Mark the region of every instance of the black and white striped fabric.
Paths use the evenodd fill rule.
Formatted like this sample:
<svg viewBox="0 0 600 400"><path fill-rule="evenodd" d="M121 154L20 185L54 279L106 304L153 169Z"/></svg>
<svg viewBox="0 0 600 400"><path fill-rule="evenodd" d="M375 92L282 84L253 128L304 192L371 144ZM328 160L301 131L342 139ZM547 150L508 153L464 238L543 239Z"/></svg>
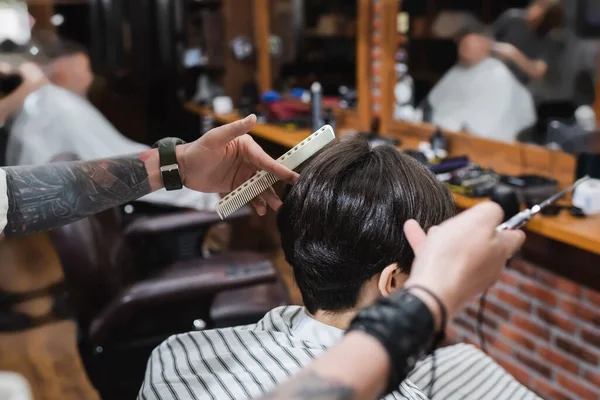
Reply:
<svg viewBox="0 0 600 400"><path fill-rule="evenodd" d="M297 372L341 339L344 331L322 323L307 315L303 307L289 306L274 309L256 324L240 327L187 333L171 337L154 350L148 364L145 380L138 396L138 400L152 400L247 399L258 397L271 391L281 382ZM433 399L463 399L528 400L537 398L492 360L473 346L457 345L436 351L436 379L433 391ZM412 374L396 391L385 399L427 400L432 362L429 358L419 363Z"/></svg>

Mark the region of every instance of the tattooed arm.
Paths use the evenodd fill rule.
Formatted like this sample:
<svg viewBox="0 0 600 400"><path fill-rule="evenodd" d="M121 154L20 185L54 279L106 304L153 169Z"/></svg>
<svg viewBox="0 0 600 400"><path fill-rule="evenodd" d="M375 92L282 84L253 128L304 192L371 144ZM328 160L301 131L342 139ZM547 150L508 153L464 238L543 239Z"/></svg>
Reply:
<svg viewBox="0 0 600 400"><path fill-rule="evenodd" d="M45 165L2 168L6 175L6 195L8 199L8 213L4 216L7 221L3 234L8 237L43 231L66 224L113 207L139 198L163 187L157 150L153 149L140 154L93 161L49 164ZM297 175L271 158L246 133L255 125L256 117L252 115L245 119L211 130L195 142L177 147L177 156L181 177L185 186L193 190L210 193L226 193L249 178L259 169L272 173L284 181L293 182ZM259 214L265 214L267 202L275 210L282 203L271 188L252 202ZM0 192L0 200L5 195Z"/></svg>
<svg viewBox="0 0 600 400"><path fill-rule="evenodd" d="M95 161L59 163L36 166L12 167L5 168L8 202L7 224L3 234L8 237L48 230L58 226L67 224L104 210L136 199L162 187L159 168L158 154L156 150L150 150L142 154Z"/></svg>

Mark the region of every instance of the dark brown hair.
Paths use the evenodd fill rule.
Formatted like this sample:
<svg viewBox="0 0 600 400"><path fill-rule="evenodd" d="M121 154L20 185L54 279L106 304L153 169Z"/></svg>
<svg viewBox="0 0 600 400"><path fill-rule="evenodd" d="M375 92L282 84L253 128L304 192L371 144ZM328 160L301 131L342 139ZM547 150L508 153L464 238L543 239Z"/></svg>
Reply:
<svg viewBox="0 0 600 400"><path fill-rule="evenodd" d="M82 54L87 55L88 53L86 48L82 45L74 41L63 39L54 39L42 43L41 45L43 54L46 58L50 60L55 60L61 57L69 56L77 54Z"/></svg>
<svg viewBox="0 0 600 400"><path fill-rule="evenodd" d="M565 13L563 7L558 0L534 0L531 4L539 4L546 9L543 17L536 29L536 33L541 36L545 36L553 30L561 28L565 25Z"/></svg>
<svg viewBox="0 0 600 400"><path fill-rule="evenodd" d="M33 62L39 65L45 65L61 57L79 54L87 55L88 53L85 47L74 41L61 39L53 37L41 35L41 39L35 41L24 47L17 52L6 54L0 51L0 61L6 62L16 67L25 62ZM31 47L36 47L39 51L34 55L29 51Z"/></svg>
<svg viewBox="0 0 600 400"><path fill-rule="evenodd" d="M306 307L313 314L317 309L336 311L353 308L356 304L361 289L365 282L389 265L396 263L407 274L415 257L403 233L403 225L409 219L416 219L424 229L441 223L456 213L451 193L424 165L390 146L371 147L364 137L351 137L340 141L313 158L304 168L297 183L289 189L277 217L277 222L286 259L292 267Z"/></svg>

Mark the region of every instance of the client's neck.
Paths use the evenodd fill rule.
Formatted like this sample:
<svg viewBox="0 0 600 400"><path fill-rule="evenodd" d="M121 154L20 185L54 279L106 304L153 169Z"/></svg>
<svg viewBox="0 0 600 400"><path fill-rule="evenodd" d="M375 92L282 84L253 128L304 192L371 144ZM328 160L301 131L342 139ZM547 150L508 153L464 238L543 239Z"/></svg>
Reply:
<svg viewBox="0 0 600 400"><path fill-rule="evenodd" d="M311 314L313 318L320 322L337 328L343 330L347 330L351 322L356 315L357 311L354 309L349 309L351 310L335 312L322 310L318 310L313 314Z"/></svg>

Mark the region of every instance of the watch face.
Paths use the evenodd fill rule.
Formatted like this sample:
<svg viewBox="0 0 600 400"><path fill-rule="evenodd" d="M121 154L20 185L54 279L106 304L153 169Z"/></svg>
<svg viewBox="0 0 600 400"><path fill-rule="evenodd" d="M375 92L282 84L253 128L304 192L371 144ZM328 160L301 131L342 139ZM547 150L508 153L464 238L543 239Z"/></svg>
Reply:
<svg viewBox="0 0 600 400"><path fill-rule="evenodd" d="M409 82L405 80L400 80L395 86L394 91L395 99L398 104L404 104L409 103L412 99L412 88Z"/></svg>

